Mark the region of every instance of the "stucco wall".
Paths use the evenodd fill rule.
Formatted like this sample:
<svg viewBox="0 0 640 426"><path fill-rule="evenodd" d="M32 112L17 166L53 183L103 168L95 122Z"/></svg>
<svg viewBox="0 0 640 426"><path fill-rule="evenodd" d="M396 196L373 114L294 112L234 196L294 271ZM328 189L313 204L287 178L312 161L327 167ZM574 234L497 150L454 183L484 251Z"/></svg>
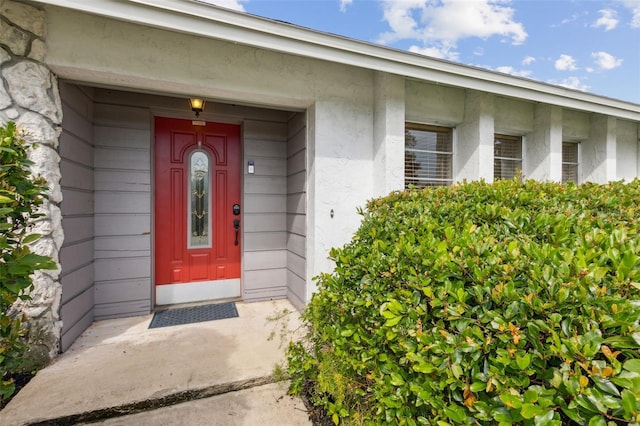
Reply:
<svg viewBox="0 0 640 426"><path fill-rule="evenodd" d="M351 98L320 101L315 103L311 117L314 121L314 126L309 128L308 133L309 164L308 173L308 209L309 219L307 246L307 258L308 262L307 281L309 288L308 299L315 290L312 277L322 272L332 270L333 264L327 257L331 248L340 246L347 242L360 224L360 218L355 209L364 206L373 193L373 155L372 102L370 90L363 90L360 94Z"/></svg>
<svg viewBox="0 0 640 426"><path fill-rule="evenodd" d="M195 93L203 97L229 101L303 109L318 98L347 97L360 86L370 86L371 71L283 54L256 48L131 24L47 6L50 28L48 42L50 46L47 62L59 75L81 81L114 85L119 87L175 93Z"/></svg>
<svg viewBox="0 0 640 426"><path fill-rule="evenodd" d="M535 104L530 102L497 96L494 101L495 102L494 113L494 127L495 133L518 135L523 135L534 130L534 108Z"/></svg>
<svg viewBox="0 0 640 426"><path fill-rule="evenodd" d="M566 109L563 109L563 127L562 132L563 136L563 140L574 141L579 141L587 139L589 137L590 127L590 114L585 112Z"/></svg>
<svg viewBox="0 0 640 426"><path fill-rule="evenodd" d="M405 119L410 122L448 126L455 126L463 121L464 113L465 91L466 90L413 80L407 80L405 84Z"/></svg>
<svg viewBox="0 0 640 426"><path fill-rule="evenodd" d="M640 129L638 124L624 120L617 120L616 148L617 168L617 179L631 180L639 176L638 163L638 147L640 139Z"/></svg>
<svg viewBox="0 0 640 426"><path fill-rule="evenodd" d="M532 124L532 131L527 133L523 144L523 173L526 178L541 180L561 181L562 177L562 108L555 106L543 104L537 104L534 110L534 120Z"/></svg>

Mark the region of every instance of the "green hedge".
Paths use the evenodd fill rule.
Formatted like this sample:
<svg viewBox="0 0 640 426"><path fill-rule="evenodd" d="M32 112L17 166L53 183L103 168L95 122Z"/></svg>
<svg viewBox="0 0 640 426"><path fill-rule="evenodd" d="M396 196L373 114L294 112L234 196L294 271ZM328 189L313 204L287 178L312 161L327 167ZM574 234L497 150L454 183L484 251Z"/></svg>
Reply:
<svg viewBox="0 0 640 426"><path fill-rule="evenodd" d="M318 277L318 291L303 314L310 331L306 339L288 348L289 367L293 393L309 392L314 403L323 406L336 424L468 424L579 425L634 424L640 423L640 234L640 182L577 186L534 182L501 181L494 184L479 182L443 188L397 193L369 202L359 229L349 244L331 251L335 272Z"/></svg>

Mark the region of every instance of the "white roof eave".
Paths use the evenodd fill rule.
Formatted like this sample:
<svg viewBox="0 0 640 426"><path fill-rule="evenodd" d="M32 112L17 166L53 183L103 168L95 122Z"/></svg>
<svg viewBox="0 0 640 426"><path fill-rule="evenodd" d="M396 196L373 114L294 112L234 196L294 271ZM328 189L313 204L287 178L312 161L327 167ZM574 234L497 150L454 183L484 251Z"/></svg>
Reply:
<svg viewBox="0 0 640 426"><path fill-rule="evenodd" d="M413 79L489 92L500 95L615 116L640 122L640 105L500 73L450 62L313 30L293 25L190 0L36 0L40 3L67 8L139 24L276 51L400 75Z"/></svg>

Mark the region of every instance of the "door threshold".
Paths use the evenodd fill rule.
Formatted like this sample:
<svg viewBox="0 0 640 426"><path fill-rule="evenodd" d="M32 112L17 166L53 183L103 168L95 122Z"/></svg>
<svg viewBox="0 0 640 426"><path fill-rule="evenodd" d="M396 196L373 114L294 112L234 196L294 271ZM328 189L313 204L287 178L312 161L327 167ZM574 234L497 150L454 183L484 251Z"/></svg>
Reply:
<svg viewBox="0 0 640 426"><path fill-rule="evenodd" d="M165 311L163 310L175 309L200 306L211 304L216 304L230 302L242 302L242 298L238 297L229 297L231 298L226 298L207 300L191 302L180 303L172 304L156 305L152 312Z"/></svg>
<svg viewBox="0 0 640 426"><path fill-rule="evenodd" d="M241 282L240 278L232 278L207 281L196 281L184 283L164 284L159 284L155 286L156 305L165 305L203 301L218 300L237 297L241 297Z"/></svg>

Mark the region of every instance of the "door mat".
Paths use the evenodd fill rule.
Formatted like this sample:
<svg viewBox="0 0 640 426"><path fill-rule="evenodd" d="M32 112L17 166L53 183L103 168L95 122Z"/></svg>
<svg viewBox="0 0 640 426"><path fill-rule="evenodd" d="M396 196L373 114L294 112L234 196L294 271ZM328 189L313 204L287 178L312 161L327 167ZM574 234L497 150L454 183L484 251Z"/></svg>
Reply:
<svg viewBox="0 0 640 426"><path fill-rule="evenodd" d="M223 319L238 317L238 313L234 302L227 302L225 303L212 304L189 307L164 310L155 312L154 316L148 328L157 328L201 322Z"/></svg>

